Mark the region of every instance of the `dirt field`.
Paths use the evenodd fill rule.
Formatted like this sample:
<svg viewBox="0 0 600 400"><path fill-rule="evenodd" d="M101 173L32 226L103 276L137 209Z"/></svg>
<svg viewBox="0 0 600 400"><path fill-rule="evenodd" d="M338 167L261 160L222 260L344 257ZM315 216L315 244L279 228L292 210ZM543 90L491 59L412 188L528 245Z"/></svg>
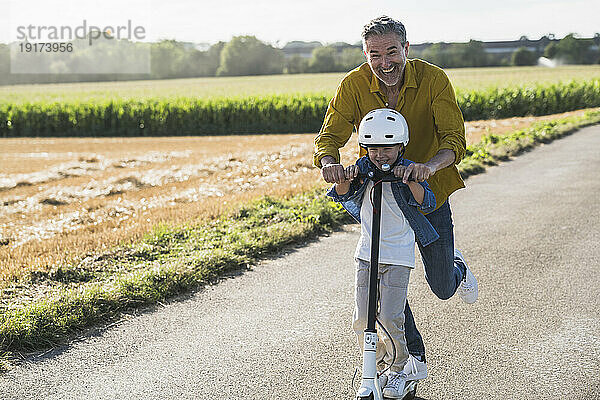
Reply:
<svg viewBox="0 0 600 400"><path fill-rule="evenodd" d="M32 270L48 270L55 264L135 240L160 223L183 223L219 215L229 207L265 194L284 195L298 192L322 184L318 170L312 168L312 142L315 134L299 135L258 135L219 137L60 139L0 139L0 289ZM515 118L504 120L467 122L467 139L469 144L477 142L483 134L493 133L502 134L526 127L536 121L583 113L579 111L554 116ZM343 150L343 163L352 162L357 153L356 143Z"/></svg>

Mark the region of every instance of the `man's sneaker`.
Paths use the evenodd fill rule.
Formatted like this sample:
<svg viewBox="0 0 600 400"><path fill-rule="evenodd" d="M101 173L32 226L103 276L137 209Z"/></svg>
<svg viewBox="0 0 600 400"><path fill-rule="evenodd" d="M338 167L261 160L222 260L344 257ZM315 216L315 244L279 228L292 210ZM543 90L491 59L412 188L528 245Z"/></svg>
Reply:
<svg viewBox="0 0 600 400"><path fill-rule="evenodd" d="M412 355L409 354L409 356L402 373L406 376L406 380L408 381L425 379L427 376L427 367L425 361L421 361Z"/></svg>
<svg viewBox="0 0 600 400"><path fill-rule="evenodd" d="M388 381L388 374L386 373L384 374L379 375L378 379L380 388L383 390L383 389L386 385Z"/></svg>
<svg viewBox="0 0 600 400"><path fill-rule="evenodd" d="M469 304L473 303L477 300L478 296L478 284L476 279L473 274L470 270L464 258L458 249L455 249L454 257L454 261L460 263L464 266L465 270L465 275L458 288L457 289L459 295L463 301Z"/></svg>
<svg viewBox="0 0 600 400"><path fill-rule="evenodd" d="M400 373L390 373L388 376L388 380L386 385L383 390L383 394L384 398L401 399L403 394L406 381L406 375L402 372Z"/></svg>

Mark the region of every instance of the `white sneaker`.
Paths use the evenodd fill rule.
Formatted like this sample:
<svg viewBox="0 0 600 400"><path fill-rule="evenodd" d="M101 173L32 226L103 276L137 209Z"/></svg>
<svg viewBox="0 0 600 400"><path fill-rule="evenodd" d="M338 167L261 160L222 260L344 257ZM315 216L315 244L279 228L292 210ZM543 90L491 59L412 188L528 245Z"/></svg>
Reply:
<svg viewBox="0 0 600 400"><path fill-rule="evenodd" d="M379 375L378 379L380 388L383 390L383 389L386 385L388 381L388 374L386 373L384 374Z"/></svg>
<svg viewBox="0 0 600 400"><path fill-rule="evenodd" d="M465 266L466 272L465 276L457 289L457 291L462 300L468 304L471 304L477 301L478 295L478 284L476 279L467 264L459 250L455 249L454 257Z"/></svg>
<svg viewBox="0 0 600 400"><path fill-rule="evenodd" d="M403 372L406 376L406 380L408 381L425 379L427 376L427 367L425 361L421 361L416 358L412 355L409 354L408 359L404 367Z"/></svg>
<svg viewBox="0 0 600 400"><path fill-rule="evenodd" d="M401 399L403 394L406 381L406 375L402 373L390 373L388 376L388 380L386 385L383 390L383 394L384 398Z"/></svg>

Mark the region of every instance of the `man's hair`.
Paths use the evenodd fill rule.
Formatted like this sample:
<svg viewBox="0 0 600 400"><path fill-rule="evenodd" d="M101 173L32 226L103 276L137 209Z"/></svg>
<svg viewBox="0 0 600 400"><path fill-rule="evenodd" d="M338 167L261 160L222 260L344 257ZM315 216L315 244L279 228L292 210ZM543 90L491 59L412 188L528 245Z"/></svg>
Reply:
<svg viewBox="0 0 600 400"><path fill-rule="evenodd" d="M363 45L366 40L370 37L374 35L381 35L389 33L395 33L398 35L402 45L406 45L406 29L402 23L384 15L379 17L372 20L364 26L362 34Z"/></svg>

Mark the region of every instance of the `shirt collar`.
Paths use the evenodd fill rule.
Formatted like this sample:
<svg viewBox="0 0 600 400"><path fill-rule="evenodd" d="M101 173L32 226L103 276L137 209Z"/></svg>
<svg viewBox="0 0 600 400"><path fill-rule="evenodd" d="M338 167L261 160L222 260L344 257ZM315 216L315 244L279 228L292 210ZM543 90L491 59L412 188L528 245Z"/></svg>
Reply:
<svg viewBox="0 0 600 400"><path fill-rule="evenodd" d="M417 88L416 77L413 64L411 60L407 60L404 73L404 87L408 88L409 87ZM379 92L382 93L379 81L376 75L371 71L372 76L370 84L370 92L373 93Z"/></svg>

